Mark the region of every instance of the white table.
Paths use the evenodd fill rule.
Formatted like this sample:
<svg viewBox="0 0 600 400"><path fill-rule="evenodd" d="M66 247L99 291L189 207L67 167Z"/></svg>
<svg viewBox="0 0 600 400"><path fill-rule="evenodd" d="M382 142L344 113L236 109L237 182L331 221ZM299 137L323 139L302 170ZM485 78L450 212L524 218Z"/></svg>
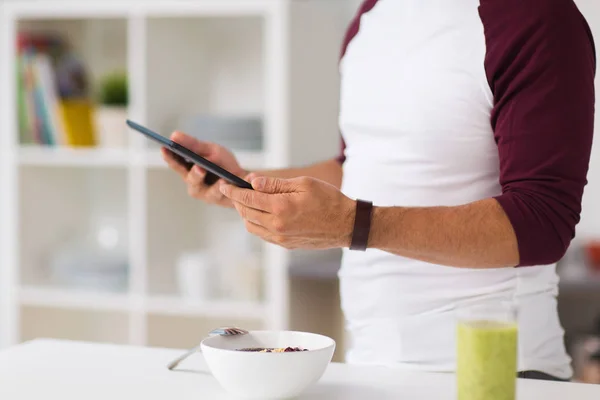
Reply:
<svg viewBox="0 0 600 400"><path fill-rule="evenodd" d="M0 352L0 400L43 399L80 400L138 400L166 400L233 399L220 389L217 383L208 372L200 353L179 366L182 371L168 371L165 366L173 357L181 354L181 350L146 348L50 340L35 340ZM365 399L440 400L455 398L454 376L449 374L417 373L382 367L357 367L333 363L319 383L307 391L300 399L309 400L326 399L361 400ZM583 400L600 400L600 385L521 380L518 383L518 400L562 400L566 399Z"/></svg>

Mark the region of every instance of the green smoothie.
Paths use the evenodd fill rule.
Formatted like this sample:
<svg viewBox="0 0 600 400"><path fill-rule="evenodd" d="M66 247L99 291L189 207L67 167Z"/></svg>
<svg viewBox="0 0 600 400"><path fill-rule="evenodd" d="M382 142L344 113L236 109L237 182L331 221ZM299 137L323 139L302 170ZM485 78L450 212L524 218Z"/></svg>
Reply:
<svg viewBox="0 0 600 400"><path fill-rule="evenodd" d="M458 400L515 400L517 366L517 349L518 331L516 323L509 323L490 321L464 321L458 323L457 334L457 380Z"/></svg>

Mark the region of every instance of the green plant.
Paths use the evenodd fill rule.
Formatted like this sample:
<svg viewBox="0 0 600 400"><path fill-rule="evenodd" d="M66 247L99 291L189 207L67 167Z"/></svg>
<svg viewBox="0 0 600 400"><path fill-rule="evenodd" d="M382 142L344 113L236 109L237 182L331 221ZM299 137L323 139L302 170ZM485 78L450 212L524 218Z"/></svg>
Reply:
<svg viewBox="0 0 600 400"><path fill-rule="evenodd" d="M127 106L128 102L128 82L126 73L122 72L114 72L107 75L102 78L99 83L99 100L101 104L109 106Z"/></svg>

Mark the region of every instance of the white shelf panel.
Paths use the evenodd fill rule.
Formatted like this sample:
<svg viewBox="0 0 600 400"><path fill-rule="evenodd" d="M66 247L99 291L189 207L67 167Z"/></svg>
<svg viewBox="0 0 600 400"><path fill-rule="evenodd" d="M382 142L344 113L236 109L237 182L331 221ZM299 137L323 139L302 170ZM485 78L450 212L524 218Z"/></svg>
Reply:
<svg viewBox="0 0 600 400"><path fill-rule="evenodd" d="M264 168L264 153L260 152L244 151L234 152L234 153L238 161L243 168L251 170ZM167 168L167 165L158 150L154 151L148 150L145 156L145 164L150 168Z"/></svg>
<svg viewBox="0 0 600 400"><path fill-rule="evenodd" d="M178 0L161 0L147 1L131 0L98 2L94 1L55 0L51 1L36 2L14 1L5 3L9 12L19 18L40 19L77 18L125 17L135 14L142 14L166 16L233 16L265 15L279 0L206 0L200 1Z"/></svg>
<svg viewBox="0 0 600 400"><path fill-rule="evenodd" d="M84 2L69 0L57 1L30 2L20 1L13 1L7 2L4 6L9 14L15 18L21 19L43 19L86 18L127 17L132 11L130 8L135 1L127 1L115 2L111 1L99 2Z"/></svg>
<svg viewBox="0 0 600 400"><path fill-rule="evenodd" d="M146 303L146 308L148 313L165 315L184 316L197 316L219 318L261 319L265 319L267 315L265 306L259 303L231 301L223 301L217 300L204 302L189 300L175 296L151 296Z"/></svg>
<svg viewBox="0 0 600 400"><path fill-rule="evenodd" d="M144 6L137 8L144 11L147 15L165 17L173 16L216 17L234 17L264 15L276 6L278 2L285 2L285 0L206 0L200 1L178 0L163 0L161 1L152 1L145 2Z"/></svg>
<svg viewBox="0 0 600 400"><path fill-rule="evenodd" d="M32 146L21 146L19 153L19 164L30 166L56 166L67 167L80 166L82 167L95 166L107 167L112 166L127 166L130 160L128 151L124 149L83 148L54 147Z"/></svg>
<svg viewBox="0 0 600 400"><path fill-rule="evenodd" d="M133 311L134 305L133 296L126 294L93 292L81 290L31 286L25 286L20 289L19 296L21 305L67 309L125 312ZM175 296L168 296L152 296L147 299L145 309L148 313L171 316L189 316L213 318L238 318L263 320L266 315L266 307L259 303L232 301L222 301L218 300L202 302L189 300Z"/></svg>
<svg viewBox="0 0 600 400"><path fill-rule="evenodd" d="M27 286L20 289L19 297L21 305L50 307L54 308L94 310L126 312L130 311L132 307L131 297L127 294L109 293L102 293L79 290L75 290L56 288Z"/></svg>

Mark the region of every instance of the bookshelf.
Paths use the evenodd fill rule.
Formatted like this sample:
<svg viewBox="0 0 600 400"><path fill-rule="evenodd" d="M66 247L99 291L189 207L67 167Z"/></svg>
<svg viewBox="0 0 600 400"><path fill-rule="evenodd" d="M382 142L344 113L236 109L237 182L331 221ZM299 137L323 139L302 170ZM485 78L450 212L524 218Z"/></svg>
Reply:
<svg viewBox="0 0 600 400"><path fill-rule="evenodd" d="M252 242L252 255L259 260L259 269L247 280L261 289L240 296L234 284L224 294L202 299L182 296L177 266L183 253L203 250L230 267L236 265L214 239L216 231L229 227L239 240L249 240L236 230L236 213L204 205L188 197L184 184L161 160L157 147L130 132L124 147L79 147L39 145L24 139L18 124L17 49L15 43L19 32L57 32L66 37L84 64L92 82L119 68L127 72L129 99L126 116L167 135L196 114L224 117L257 116L262 122L260 149L233 149L241 164L248 169L271 168L300 165L334 155L338 147L336 106L338 93L337 58L347 15L342 1L247 0L61 1L28 2L8 0L0 5L0 348L40 336L160 346L187 347L195 344L211 327L226 324L249 328L284 329L303 325L291 319L290 310L299 307L290 287L290 266L302 264L303 258L270 244ZM90 262L98 250L83 240L90 235L95 243L111 243L122 251L109 260L122 269L112 269L99 288L97 275L74 275L69 268ZM240 270L232 269L214 287L237 277ZM314 266L320 262L313 254L305 261Z"/></svg>

